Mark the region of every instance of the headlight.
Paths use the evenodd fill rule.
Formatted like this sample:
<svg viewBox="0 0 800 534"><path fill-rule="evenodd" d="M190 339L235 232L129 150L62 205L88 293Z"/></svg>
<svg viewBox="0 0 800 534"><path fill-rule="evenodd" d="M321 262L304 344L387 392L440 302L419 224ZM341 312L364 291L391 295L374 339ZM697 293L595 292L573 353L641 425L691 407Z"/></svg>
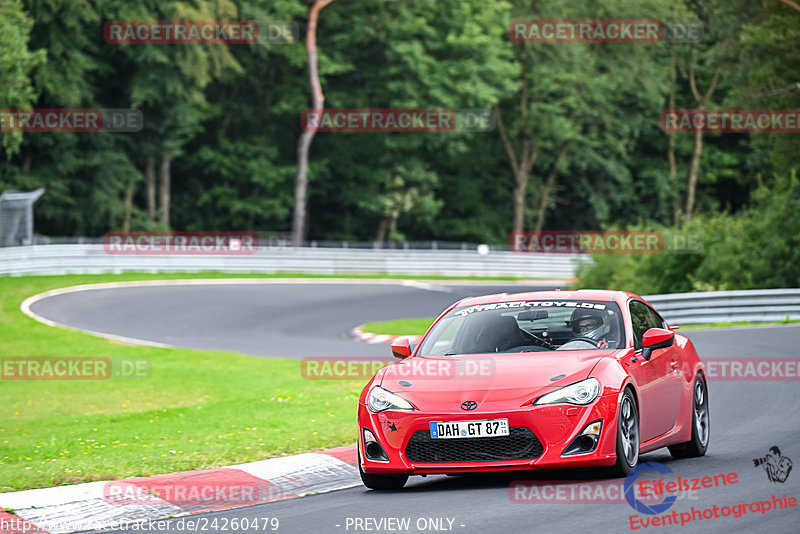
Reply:
<svg viewBox="0 0 800 534"><path fill-rule="evenodd" d="M375 387L369 394L367 403L370 410L375 413L381 412L388 409L407 410L413 410L414 408L412 404L403 398L380 387Z"/></svg>
<svg viewBox="0 0 800 534"><path fill-rule="evenodd" d="M585 405L590 403L596 399L600 392L600 385L597 379L590 378L583 381L567 386L538 398L534 403L536 405L559 403L565 403L581 405Z"/></svg>

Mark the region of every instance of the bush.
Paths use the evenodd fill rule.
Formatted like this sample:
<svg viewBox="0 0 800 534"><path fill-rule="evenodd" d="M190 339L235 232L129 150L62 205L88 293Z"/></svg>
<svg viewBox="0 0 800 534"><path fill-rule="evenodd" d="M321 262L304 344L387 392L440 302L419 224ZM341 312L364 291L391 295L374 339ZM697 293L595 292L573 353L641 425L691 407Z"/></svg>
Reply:
<svg viewBox="0 0 800 534"><path fill-rule="evenodd" d="M706 240L706 256L694 275L696 289L711 289L715 290L796 287L800 286L800 186L796 172L788 177L777 177L771 187L762 184L754 192L751 199L751 206L745 218L721 217L710 225Z"/></svg>
<svg viewBox="0 0 800 534"><path fill-rule="evenodd" d="M581 266L577 272L578 281L573 287L628 290L640 294L652 294L697 291L794 287L800 286L800 185L796 172L787 177L776 177L771 185L761 184L752 195L749 208L736 216L725 214L696 218L681 228L680 232L700 232L703 237L704 247L702 252L690 254L593 254L594 264Z"/></svg>

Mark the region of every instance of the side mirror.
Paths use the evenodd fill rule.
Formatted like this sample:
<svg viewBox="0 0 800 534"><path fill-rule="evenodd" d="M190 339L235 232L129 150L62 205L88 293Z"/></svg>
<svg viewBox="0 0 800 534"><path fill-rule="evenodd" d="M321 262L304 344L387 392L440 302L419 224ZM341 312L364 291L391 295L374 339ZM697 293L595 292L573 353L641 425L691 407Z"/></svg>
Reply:
<svg viewBox="0 0 800 534"><path fill-rule="evenodd" d="M411 356L411 350L410 343L408 338L402 338L397 340L391 344L391 351L394 357L402 359Z"/></svg>
<svg viewBox="0 0 800 534"><path fill-rule="evenodd" d="M674 332L659 328L651 328L644 333L643 340L643 344L642 357L649 361L654 350L672 346L674 342Z"/></svg>

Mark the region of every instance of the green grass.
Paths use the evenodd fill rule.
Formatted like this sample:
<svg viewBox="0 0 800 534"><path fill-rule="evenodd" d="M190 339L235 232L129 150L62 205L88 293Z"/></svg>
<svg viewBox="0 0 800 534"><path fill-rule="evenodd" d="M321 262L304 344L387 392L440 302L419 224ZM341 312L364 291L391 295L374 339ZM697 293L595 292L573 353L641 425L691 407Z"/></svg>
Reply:
<svg viewBox="0 0 800 534"><path fill-rule="evenodd" d="M378 322L369 322L361 327L363 331L376 334L395 335L423 335L436 318L432 317L430 318L406 319Z"/></svg>
<svg viewBox="0 0 800 534"><path fill-rule="evenodd" d="M315 381L302 379L299 360L258 358L228 352L169 349L123 345L73 330L46 326L25 316L18 308L22 300L34 294L71 285L116 281L232 277L224 273L168 274L123 274L14 277L0 277L0 356L105 356L149 359L151 370L149 378L134 380L66 381L0 380L0 492L92 481L214 467L354 443L356 403L363 383L359 381Z"/></svg>
<svg viewBox="0 0 800 534"><path fill-rule="evenodd" d="M521 280L514 277L464 277L368 275L310 275L294 273L242 273L204 272L196 273L128 273L124 274L0 277L0 356L101 356L148 359L152 370L149 378L138 380L67 381L0 380L0 492L221 466L353 443L356 435L355 412L362 381L313 381L302 379L299 360L257 358L228 352L126 346L73 330L45 326L23 315L18 307L25 298L48 290L82 284L128 281L197 278L279 278L411 280Z"/></svg>
<svg viewBox="0 0 800 534"><path fill-rule="evenodd" d="M25 298L48 290L80 284L126 281L192 278L302 277L296 274L274 275L203 272L149 274L0 277L0 356L105 356L123 358L145 358L150 361L151 376L137 380L73 381L34 381L0 380L0 492L222 466L353 443L356 432L355 408L362 381L308 381L301 377L299 360L257 358L228 352L169 349L123 345L76 331L46 326L23 315L18 307ZM366 324L366 332L406 335L423 334L434 318L424 318Z"/></svg>

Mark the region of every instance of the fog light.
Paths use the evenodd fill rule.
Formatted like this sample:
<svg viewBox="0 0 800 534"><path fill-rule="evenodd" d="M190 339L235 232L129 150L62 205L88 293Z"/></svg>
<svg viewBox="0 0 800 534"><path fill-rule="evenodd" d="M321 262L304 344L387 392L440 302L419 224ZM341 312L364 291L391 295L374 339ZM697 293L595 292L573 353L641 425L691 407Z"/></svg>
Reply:
<svg viewBox="0 0 800 534"><path fill-rule="evenodd" d="M369 429L363 428L364 438L364 449L365 457L370 460L388 462L388 457L373 433Z"/></svg>
<svg viewBox="0 0 800 534"><path fill-rule="evenodd" d="M601 430L602 424L601 420L591 423L581 432L581 435L590 435L599 436Z"/></svg>
<svg viewBox="0 0 800 534"><path fill-rule="evenodd" d="M570 444L561 455L570 455L583 454L592 452L596 449L599 442L599 437L602 427L602 421L596 421L587 425L583 430Z"/></svg>

